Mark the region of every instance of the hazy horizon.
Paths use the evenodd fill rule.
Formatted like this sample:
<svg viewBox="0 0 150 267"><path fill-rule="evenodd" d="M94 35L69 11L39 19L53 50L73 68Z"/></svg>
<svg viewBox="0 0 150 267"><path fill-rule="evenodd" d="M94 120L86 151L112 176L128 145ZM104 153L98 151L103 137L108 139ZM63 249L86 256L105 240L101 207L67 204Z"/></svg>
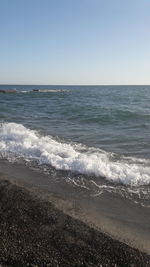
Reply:
<svg viewBox="0 0 150 267"><path fill-rule="evenodd" d="M0 86L4 86L2 85L7 86L150 86L150 84L28 84L30 83L24 84L11 84L4 83L0 84Z"/></svg>

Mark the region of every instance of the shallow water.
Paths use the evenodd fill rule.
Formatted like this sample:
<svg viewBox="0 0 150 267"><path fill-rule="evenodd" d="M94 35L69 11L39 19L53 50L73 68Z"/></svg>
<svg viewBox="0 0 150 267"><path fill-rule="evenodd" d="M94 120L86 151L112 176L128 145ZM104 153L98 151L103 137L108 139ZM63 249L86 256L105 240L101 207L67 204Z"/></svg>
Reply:
<svg viewBox="0 0 150 267"><path fill-rule="evenodd" d="M60 178L81 188L86 188L92 196L104 194L106 192L112 192L123 198L127 198L141 205L150 206L150 151L149 147L150 139L149 133L150 127L150 86L5 86L1 85L0 89L17 89L18 93L12 94L0 94L0 152L1 158L5 158L10 161L16 161L27 165L56 179L58 170L64 171ZM56 89L68 90L64 92L32 92L33 88L42 90L51 89L58 90Z"/></svg>

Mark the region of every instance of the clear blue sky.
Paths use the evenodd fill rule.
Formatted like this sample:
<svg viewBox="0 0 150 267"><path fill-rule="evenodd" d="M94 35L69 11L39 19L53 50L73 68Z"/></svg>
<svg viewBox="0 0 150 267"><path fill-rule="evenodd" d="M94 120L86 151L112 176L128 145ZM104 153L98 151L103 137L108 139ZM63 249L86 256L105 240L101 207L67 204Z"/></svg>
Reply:
<svg viewBox="0 0 150 267"><path fill-rule="evenodd" d="M0 83L13 84L116 84L150 84L150 0L0 0Z"/></svg>

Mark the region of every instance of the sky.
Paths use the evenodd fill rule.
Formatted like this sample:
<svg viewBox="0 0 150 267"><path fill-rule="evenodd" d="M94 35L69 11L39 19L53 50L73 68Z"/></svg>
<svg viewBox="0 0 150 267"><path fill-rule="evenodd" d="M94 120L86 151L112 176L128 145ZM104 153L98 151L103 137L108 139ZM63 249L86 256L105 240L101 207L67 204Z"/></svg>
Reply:
<svg viewBox="0 0 150 267"><path fill-rule="evenodd" d="M0 0L0 84L30 84L73 85L136 84L150 84L150 0Z"/></svg>

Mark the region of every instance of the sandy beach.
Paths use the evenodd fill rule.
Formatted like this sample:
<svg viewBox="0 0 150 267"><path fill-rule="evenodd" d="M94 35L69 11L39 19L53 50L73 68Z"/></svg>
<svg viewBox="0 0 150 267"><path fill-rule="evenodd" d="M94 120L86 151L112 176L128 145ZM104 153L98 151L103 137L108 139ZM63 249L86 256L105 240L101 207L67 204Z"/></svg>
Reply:
<svg viewBox="0 0 150 267"><path fill-rule="evenodd" d="M149 267L150 261L150 256L142 252L114 239L107 235L90 227L81 221L67 215L53 204L51 200L51 195L45 194L38 190L34 190L20 183L12 181L8 176L1 174L0 183L0 262L1 266L79 266L137 266Z"/></svg>

